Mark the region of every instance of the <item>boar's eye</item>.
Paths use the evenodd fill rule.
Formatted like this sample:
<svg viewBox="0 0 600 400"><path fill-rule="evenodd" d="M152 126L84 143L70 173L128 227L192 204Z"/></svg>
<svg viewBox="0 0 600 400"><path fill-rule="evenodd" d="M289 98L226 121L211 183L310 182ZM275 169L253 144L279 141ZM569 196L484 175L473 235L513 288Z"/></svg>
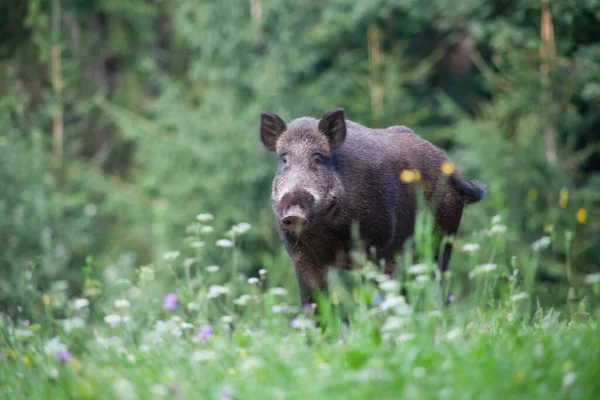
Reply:
<svg viewBox="0 0 600 400"><path fill-rule="evenodd" d="M283 164L287 164L287 154L282 154L280 157L280 162Z"/></svg>
<svg viewBox="0 0 600 400"><path fill-rule="evenodd" d="M314 162L317 164L322 164L324 161L324 156L318 153L314 155Z"/></svg>

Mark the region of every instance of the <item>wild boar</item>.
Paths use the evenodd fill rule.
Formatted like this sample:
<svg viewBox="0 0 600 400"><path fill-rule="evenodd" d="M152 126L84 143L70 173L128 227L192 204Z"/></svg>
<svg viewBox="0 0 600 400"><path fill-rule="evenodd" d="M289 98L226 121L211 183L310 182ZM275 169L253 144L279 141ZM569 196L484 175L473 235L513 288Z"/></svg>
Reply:
<svg viewBox="0 0 600 400"><path fill-rule="evenodd" d="M320 119L301 117L287 124L277 115L267 112L261 113L260 135L263 145L269 150L277 153L279 160L277 171L272 184L272 203L279 233L295 269L302 304L311 303L313 289L324 290L328 267L350 268L351 264L349 253L353 244L351 227L357 222L361 241L367 249L375 249L378 257L385 260L385 273L393 274L396 267L394 259L406 240L413 234L416 214L416 191L410 181L418 178L424 190L425 199L436 207L434 211L436 227L445 235L456 235L464 206L481 200L486 192L485 186L478 182L464 179L456 172L442 151L404 126L393 126L386 129L371 129L346 119L344 109L338 108L328 112ZM453 246L448 242L444 247L441 263L442 270L447 270ZM408 171L411 179L400 179Z"/></svg>

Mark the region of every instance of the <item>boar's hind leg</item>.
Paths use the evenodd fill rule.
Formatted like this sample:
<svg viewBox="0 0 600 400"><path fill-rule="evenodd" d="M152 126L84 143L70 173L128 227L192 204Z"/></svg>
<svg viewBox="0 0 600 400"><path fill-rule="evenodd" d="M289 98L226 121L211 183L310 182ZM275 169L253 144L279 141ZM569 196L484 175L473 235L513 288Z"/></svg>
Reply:
<svg viewBox="0 0 600 400"><path fill-rule="evenodd" d="M462 216L464 206L464 202L454 190L447 190L444 194L441 204L440 204L436 214L436 225L440 229L443 236L455 236L458 230ZM441 267L442 271L446 271L449 267L449 265L453 248L452 242L446 242L442 250L441 263ZM436 261L440 266L440 249L437 249L436 256Z"/></svg>

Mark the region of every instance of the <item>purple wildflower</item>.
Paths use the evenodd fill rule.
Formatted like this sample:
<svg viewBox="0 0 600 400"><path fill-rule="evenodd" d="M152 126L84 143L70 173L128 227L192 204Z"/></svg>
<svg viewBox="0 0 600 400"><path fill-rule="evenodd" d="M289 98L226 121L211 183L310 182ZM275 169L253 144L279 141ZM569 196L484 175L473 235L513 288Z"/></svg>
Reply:
<svg viewBox="0 0 600 400"><path fill-rule="evenodd" d="M56 354L56 358L59 363L63 363L67 362L72 359L72 355L65 347L64 349L60 349Z"/></svg>
<svg viewBox="0 0 600 400"><path fill-rule="evenodd" d="M207 325L202 325L198 330L198 334L201 338L202 340L207 341L211 339L213 335L213 330L211 326Z"/></svg>
<svg viewBox="0 0 600 400"><path fill-rule="evenodd" d="M221 391L219 395L219 400L230 400L233 398L233 394L231 390L226 389L222 391Z"/></svg>
<svg viewBox="0 0 600 400"><path fill-rule="evenodd" d="M181 393L181 384L177 381L175 381L169 385L168 388L169 391L171 395L172 395L176 398L179 398Z"/></svg>
<svg viewBox="0 0 600 400"><path fill-rule="evenodd" d="M316 306L314 303L312 304L306 304L303 306L303 310L305 314L310 314L315 310Z"/></svg>
<svg viewBox="0 0 600 400"><path fill-rule="evenodd" d="M290 326L295 329L300 329L301 327L301 322L299 318L297 316L290 321Z"/></svg>
<svg viewBox="0 0 600 400"><path fill-rule="evenodd" d="M165 297L163 301L164 305L165 308L170 311L175 311L177 307L178 301L176 293L173 292L169 292Z"/></svg>
<svg viewBox="0 0 600 400"><path fill-rule="evenodd" d="M447 299L449 303L450 302L453 302L455 300L455 296L452 294L450 294Z"/></svg>

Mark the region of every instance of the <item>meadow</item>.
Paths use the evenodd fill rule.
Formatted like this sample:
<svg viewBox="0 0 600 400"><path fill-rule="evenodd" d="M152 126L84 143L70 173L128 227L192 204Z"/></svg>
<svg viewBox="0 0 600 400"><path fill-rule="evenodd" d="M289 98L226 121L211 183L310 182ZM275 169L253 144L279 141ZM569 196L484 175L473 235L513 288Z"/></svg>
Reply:
<svg viewBox="0 0 600 400"><path fill-rule="evenodd" d="M498 214L487 228L470 236L479 240L470 242L457 238L452 271L441 276L428 250L427 217L420 218L412 249L402 259L404 274L392 280L356 252L356 262L363 268L344 274L329 274L330 295L319 297L316 306L299 309L295 288L278 286L269 278L278 272L272 266L260 270L256 277L236 273L236 263L245 256L238 247L252 227L242 221L224 233L214 232L212 215L203 212L188 226L186 242L149 265L141 266L126 277L89 257L83 271L86 277L81 298L69 298L65 281L55 281L47 293L30 292L37 306L30 319L0 317L0 398L13 399L294 399L307 398L500 399L511 398L594 399L600 396L599 366L600 350L597 301L600 296L600 274L588 274L583 281L571 283L571 300L560 307L544 309L536 298L534 276L541 254L552 249L552 235L542 237L530 245L528 253L518 257L503 254L507 226ZM204 265L201 254L210 246L222 252L223 265ZM24 272L22 279L29 280L36 270ZM399 294L402 283L406 296Z"/></svg>

